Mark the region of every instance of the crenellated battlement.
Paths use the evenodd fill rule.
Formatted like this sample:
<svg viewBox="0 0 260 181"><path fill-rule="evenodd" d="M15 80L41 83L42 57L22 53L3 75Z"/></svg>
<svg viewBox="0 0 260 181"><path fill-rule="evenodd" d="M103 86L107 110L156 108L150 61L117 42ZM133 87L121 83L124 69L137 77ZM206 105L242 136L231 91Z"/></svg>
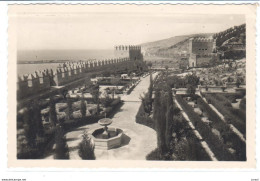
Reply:
<svg viewBox="0 0 260 181"><path fill-rule="evenodd" d="M129 60L143 60L143 56L141 52L141 46L129 45L125 46L127 45L118 45L114 47L114 52L115 56L119 58L128 57L131 59Z"/></svg>
<svg viewBox="0 0 260 181"><path fill-rule="evenodd" d="M212 38L211 38L197 37L195 38L191 38L188 40L195 42L213 42L216 40Z"/></svg>
<svg viewBox="0 0 260 181"><path fill-rule="evenodd" d="M48 69L41 71L35 71L34 73L20 76L18 76L17 83L17 92L19 98L23 98L34 94L50 88L52 86L61 86L82 78L86 75L86 73L95 71L110 67L111 66L115 66L118 64L126 62L130 62L130 58L114 58L116 59L97 60L93 60L85 62L68 62L61 64L55 69Z"/></svg>
<svg viewBox="0 0 260 181"><path fill-rule="evenodd" d="M113 48L117 51L122 51L137 50L141 50L141 46L129 45L118 45Z"/></svg>

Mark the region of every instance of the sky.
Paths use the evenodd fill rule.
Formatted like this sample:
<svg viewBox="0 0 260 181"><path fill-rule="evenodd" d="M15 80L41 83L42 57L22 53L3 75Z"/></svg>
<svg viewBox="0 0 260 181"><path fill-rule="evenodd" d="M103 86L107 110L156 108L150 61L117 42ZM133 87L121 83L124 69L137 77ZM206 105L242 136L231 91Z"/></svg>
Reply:
<svg viewBox="0 0 260 181"><path fill-rule="evenodd" d="M68 9L51 9L46 8L42 9L32 9L24 11L20 11L16 17L17 42L18 50L38 50L91 49L112 49L116 45L134 45L172 37L174 36L201 33L212 33L222 31L233 26L245 23L244 15L234 14L216 14L212 13L208 14L198 13L186 13L166 11L160 10L151 12L149 11L136 11L119 10L115 11L107 9L101 9L89 11L89 9L72 10Z"/></svg>

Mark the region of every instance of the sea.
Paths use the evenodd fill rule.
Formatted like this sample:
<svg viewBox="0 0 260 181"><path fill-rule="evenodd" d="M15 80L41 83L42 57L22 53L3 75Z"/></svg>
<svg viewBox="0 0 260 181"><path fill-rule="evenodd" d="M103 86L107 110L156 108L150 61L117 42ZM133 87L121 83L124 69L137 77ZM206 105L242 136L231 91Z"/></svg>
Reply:
<svg viewBox="0 0 260 181"><path fill-rule="evenodd" d="M114 55L114 50L107 49L99 50L95 49L97 50L28 50L18 51L17 56L17 73L19 76L33 73L37 70L44 71L42 70L49 69L53 69L57 68L60 63L35 63L43 60L46 61L58 61L62 62L71 61L86 61L92 59L100 60L104 59L108 59L115 58ZM30 61L30 63L21 63L25 61Z"/></svg>

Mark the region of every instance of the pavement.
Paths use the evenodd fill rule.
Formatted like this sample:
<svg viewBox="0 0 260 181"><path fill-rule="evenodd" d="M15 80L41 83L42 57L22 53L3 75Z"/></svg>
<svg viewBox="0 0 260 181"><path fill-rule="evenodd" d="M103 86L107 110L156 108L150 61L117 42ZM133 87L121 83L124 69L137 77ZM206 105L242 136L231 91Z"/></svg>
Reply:
<svg viewBox="0 0 260 181"><path fill-rule="evenodd" d="M116 127L122 129L124 133L122 141L122 145L118 148L107 150L103 150L95 149L95 155L97 160L145 160L146 155L156 148L157 146L156 131L146 126L136 123L135 118L141 104L140 96L145 92L147 92L150 82L150 77L148 76L140 79L142 80L129 95L125 95L121 97L124 103L118 112L114 115L113 120L111 127ZM97 123L92 124L84 126L74 129L66 134L67 143L69 148L70 154L70 159L81 159L78 154L78 145L82 139L82 135L84 131L90 132L94 129L102 127ZM153 76L157 75L155 73Z"/></svg>

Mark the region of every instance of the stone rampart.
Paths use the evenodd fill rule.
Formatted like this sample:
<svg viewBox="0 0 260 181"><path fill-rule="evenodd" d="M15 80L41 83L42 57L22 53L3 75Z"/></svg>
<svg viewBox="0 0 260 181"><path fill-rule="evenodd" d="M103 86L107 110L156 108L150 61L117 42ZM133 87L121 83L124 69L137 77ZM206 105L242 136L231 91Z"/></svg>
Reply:
<svg viewBox="0 0 260 181"><path fill-rule="evenodd" d="M87 73L106 69L113 66L117 66L121 64L133 63L133 61L130 61L130 58L116 58L118 59L101 60L82 62L73 63L71 62L67 62L63 64L60 64L58 68L54 69L47 70L41 71L36 71L32 74L20 76L18 77L17 86L17 99L22 99L50 89L53 86L62 86L85 77Z"/></svg>

